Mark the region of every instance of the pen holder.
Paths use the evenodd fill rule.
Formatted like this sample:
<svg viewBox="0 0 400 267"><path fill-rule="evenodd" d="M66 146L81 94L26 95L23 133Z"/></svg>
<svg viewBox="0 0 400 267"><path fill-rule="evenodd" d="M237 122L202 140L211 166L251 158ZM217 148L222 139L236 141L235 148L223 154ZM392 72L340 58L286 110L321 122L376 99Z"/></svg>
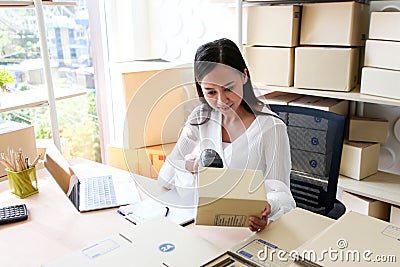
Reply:
<svg viewBox="0 0 400 267"><path fill-rule="evenodd" d="M13 194L19 198L24 198L34 194L38 193L37 181L36 172L36 167L34 166L27 169L17 172L6 169L8 179L9 183L9 187L12 194Z"/></svg>

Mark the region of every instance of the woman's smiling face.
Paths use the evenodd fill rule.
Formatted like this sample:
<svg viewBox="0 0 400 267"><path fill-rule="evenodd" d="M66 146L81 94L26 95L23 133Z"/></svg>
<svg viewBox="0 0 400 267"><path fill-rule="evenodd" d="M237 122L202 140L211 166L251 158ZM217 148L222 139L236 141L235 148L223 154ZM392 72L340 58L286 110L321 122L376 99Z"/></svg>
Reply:
<svg viewBox="0 0 400 267"><path fill-rule="evenodd" d="M240 106L242 101L243 95L243 86L247 81L247 76L240 72L226 65L222 64L217 64L213 69L213 70L203 77L203 78L200 82L201 88L205 99L210 106L224 114L226 114L233 111L236 112Z"/></svg>

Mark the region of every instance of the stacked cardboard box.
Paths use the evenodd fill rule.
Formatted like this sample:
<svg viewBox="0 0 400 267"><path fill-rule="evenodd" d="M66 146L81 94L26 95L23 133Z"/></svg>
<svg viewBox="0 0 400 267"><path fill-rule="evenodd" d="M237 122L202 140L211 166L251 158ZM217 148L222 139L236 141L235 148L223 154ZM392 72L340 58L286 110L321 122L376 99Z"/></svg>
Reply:
<svg viewBox="0 0 400 267"><path fill-rule="evenodd" d="M298 45L298 40L300 16L300 6L290 5L282 5L280 6L252 6L248 8L247 37L247 45L244 50L245 57L249 68L252 81L257 84L280 86L293 86L294 47Z"/></svg>
<svg viewBox="0 0 400 267"><path fill-rule="evenodd" d="M166 156L170 154L176 143L171 143L169 144L160 145L154 146L150 146L143 148L133 149L129 149L111 145L107 145L108 165L125 170L142 175L147 177L156 178L158 177L158 174L166 159Z"/></svg>
<svg viewBox="0 0 400 267"><path fill-rule="evenodd" d="M361 196L345 191L343 191L342 196L342 202L346 207L347 211L353 211L373 217L386 221L389 221L390 211L390 204L384 202L369 198Z"/></svg>
<svg viewBox="0 0 400 267"><path fill-rule="evenodd" d="M17 122L9 121L0 124L0 153L5 153L5 155L9 155L9 150L12 150L16 153L20 148L23 152L23 155L27 157L32 161L36 158L37 152L35 135L33 126L19 123ZM0 179L2 180L6 176L5 167L0 163Z"/></svg>
<svg viewBox="0 0 400 267"><path fill-rule="evenodd" d="M303 5L301 22L300 39L300 47L296 47L295 52L294 81L294 87L309 89L317 89L337 91L349 91L353 89L358 82L360 48L364 45L368 29L368 24L364 22L368 21L368 6L357 2L330 2L326 3L311 3Z"/></svg>
<svg viewBox="0 0 400 267"><path fill-rule="evenodd" d="M364 67L362 71L361 87L360 91L361 93L391 98L400 99L400 90L397 88L400 83L400 12L372 12L371 14L369 39L366 44L365 53Z"/></svg>
<svg viewBox="0 0 400 267"><path fill-rule="evenodd" d="M377 173L380 153L380 144L386 142L388 133L389 124L387 120L361 117L351 117L349 121L348 134L348 139L343 145L342 156L340 170L340 174L354 179L361 180L373 174Z"/></svg>

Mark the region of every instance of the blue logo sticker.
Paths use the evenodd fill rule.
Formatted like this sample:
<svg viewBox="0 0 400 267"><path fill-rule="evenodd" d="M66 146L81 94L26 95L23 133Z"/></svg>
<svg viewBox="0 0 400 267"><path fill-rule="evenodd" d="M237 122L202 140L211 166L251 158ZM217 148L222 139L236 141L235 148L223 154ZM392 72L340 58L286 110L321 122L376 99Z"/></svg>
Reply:
<svg viewBox="0 0 400 267"><path fill-rule="evenodd" d="M319 139L316 137L312 137L311 140L312 145L319 145Z"/></svg>
<svg viewBox="0 0 400 267"><path fill-rule="evenodd" d="M162 252L171 252L175 249L175 245L170 243L164 243L159 246L159 250Z"/></svg>
<svg viewBox="0 0 400 267"><path fill-rule="evenodd" d="M311 167L316 168L317 166L318 165L316 160L311 160L309 163Z"/></svg>
<svg viewBox="0 0 400 267"><path fill-rule="evenodd" d="M314 121L317 123L320 123L322 120L322 118L320 117L314 117Z"/></svg>

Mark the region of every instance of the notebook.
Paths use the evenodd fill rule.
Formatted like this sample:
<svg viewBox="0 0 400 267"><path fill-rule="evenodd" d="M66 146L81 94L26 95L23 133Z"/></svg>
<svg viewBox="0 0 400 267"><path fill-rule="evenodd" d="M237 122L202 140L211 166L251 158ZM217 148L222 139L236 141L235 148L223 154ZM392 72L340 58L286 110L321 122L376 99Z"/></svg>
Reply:
<svg viewBox="0 0 400 267"><path fill-rule="evenodd" d="M184 198L180 196L174 188L160 195L156 198L150 197L142 201L134 203L129 205L123 206L118 209L118 213L126 217L126 219L135 224L140 224L159 216L165 217L170 220L182 226L188 225L194 221L195 213L194 200L194 196L187 196Z"/></svg>
<svg viewBox="0 0 400 267"><path fill-rule="evenodd" d="M112 236L102 239L79 250L64 256L44 265L45 267L66 266L145 266L176 267L199 266L224 252L221 249L187 229L178 225L163 217L157 217L135 227L130 227Z"/></svg>
<svg viewBox="0 0 400 267"><path fill-rule="evenodd" d="M119 177L106 173L103 175L96 175L92 177L78 177L74 172L65 159L57 149L48 149L46 155L46 159L44 164L46 168L51 174L67 196L71 200L74 206L81 212L116 207L129 204L140 201L140 197L134 181L129 177L128 179Z"/></svg>

